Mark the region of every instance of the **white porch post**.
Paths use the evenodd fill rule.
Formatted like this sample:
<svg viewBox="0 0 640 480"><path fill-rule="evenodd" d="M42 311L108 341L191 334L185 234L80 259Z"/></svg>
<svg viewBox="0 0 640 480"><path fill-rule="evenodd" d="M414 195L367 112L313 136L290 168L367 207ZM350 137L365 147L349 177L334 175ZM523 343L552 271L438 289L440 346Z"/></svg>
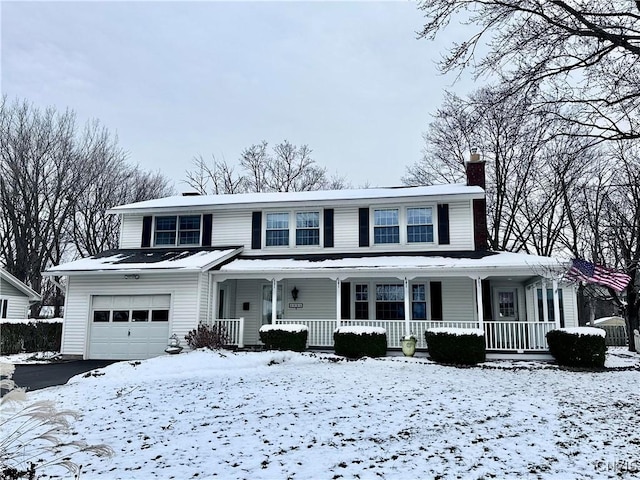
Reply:
<svg viewBox="0 0 640 480"><path fill-rule="evenodd" d="M337 277L336 282L336 328L339 328L341 325L341 301L342 297L341 292L341 279Z"/></svg>
<svg viewBox="0 0 640 480"><path fill-rule="evenodd" d="M484 319L483 314L484 316L483 306L482 283L482 279L479 277L475 279L476 293L476 297L478 316L478 320L479 328L484 331Z"/></svg>
<svg viewBox="0 0 640 480"><path fill-rule="evenodd" d="M558 287L558 283L557 279L554 279L552 284L553 292L553 305L554 313L555 327L559 329L561 325L560 322L560 313L559 302Z"/></svg>
<svg viewBox="0 0 640 480"><path fill-rule="evenodd" d="M410 313L411 303L409 287L409 281L406 276L404 279L404 306L405 328L405 335L408 336L411 334L410 329L410 319L411 315Z"/></svg>
<svg viewBox="0 0 640 480"><path fill-rule="evenodd" d="M277 281L274 277L272 280L272 303L271 322L274 326L276 324L277 316Z"/></svg>
<svg viewBox="0 0 640 480"><path fill-rule="evenodd" d="M217 319L217 314L219 298L218 287L218 280L214 277L212 282L211 290L212 290L211 294L210 309L210 318L212 319L210 323L213 324Z"/></svg>
<svg viewBox="0 0 640 480"><path fill-rule="evenodd" d="M543 315L543 321L545 322L549 322L549 313L548 309L547 292L547 287L546 280L542 279L541 283L542 293Z"/></svg>

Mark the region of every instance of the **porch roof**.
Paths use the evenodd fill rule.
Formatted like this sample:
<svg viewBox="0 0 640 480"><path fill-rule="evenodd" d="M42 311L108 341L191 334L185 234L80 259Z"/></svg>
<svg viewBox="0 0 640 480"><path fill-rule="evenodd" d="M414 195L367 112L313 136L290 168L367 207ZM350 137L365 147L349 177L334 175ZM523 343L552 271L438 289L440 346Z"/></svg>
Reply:
<svg viewBox="0 0 640 480"><path fill-rule="evenodd" d="M207 270L242 252L242 247L230 246L229 247L181 249L129 249L109 250L90 257L74 261L49 268L42 274L48 276L61 276L79 274L89 274L151 272L172 271L194 271L199 272Z"/></svg>
<svg viewBox="0 0 640 480"><path fill-rule="evenodd" d="M305 255L273 257L259 256L240 256L214 269L223 275L236 276L259 275L264 276L265 274L291 276L302 275L337 277L347 274L360 275L384 274L389 275L397 274L415 276L423 275L452 276L510 276L515 275L556 277L567 269L567 262L555 258L508 252L492 252L462 251L458 252L424 252L393 255L372 253L364 254Z"/></svg>

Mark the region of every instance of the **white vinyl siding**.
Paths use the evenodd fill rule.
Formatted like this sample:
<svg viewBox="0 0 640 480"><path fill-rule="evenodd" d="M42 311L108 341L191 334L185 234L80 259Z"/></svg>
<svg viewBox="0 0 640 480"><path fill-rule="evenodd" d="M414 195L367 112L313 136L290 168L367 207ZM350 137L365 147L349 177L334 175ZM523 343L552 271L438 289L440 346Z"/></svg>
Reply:
<svg viewBox="0 0 640 480"><path fill-rule="evenodd" d="M0 279L0 299L7 301L6 318L9 319L23 319L27 318L29 303L27 296L21 291L3 279ZM0 303L0 311L2 305Z"/></svg>
<svg viewBox="0 0 640 480"><path fill-rule="evenodd" d="M336 251L349 249L352 250L358 248L359 241L358 218L358 207L334 208L334 247L332 250Z"/></svg>
<svg viewBox="0 0 640 480"><path fill-rule="evenodd" d="M181 341L189 330L196 328L199 316L197 297L199 273L169 274L152 274L142 273L138 280L124 280L122 275L97 275L75 276L69 277L63 326L62 355L86 355L91 297L95 295L154 295L171 294L171 305L169 323L169 335L176 333Z"/></svg>
<svg viewBox="0 0 640 480"><path fill-rule="evenodd" d="M443 321L477 321L474 282L471 278L443 278L439 279L429 279L442 282L442 295Z"/></svg>
<svg viewBox="0 0 640 480"><path fill-rule="evenodd" d="M450 244L439 246L447 250L474 250L474 245L472 201L466 201L464 202L453 202L449 203L449 224ZM433 226L437 234L437 224Z"/></svg>
<svg viewBox="0 0 640 480"><path fill-rule="evenodd" d="M143 215L137 214L126 214L122 216L120 238L120 248L124 249L139 248L141 247L142 235Z"/></svg>
<svg viewBox="0 0 640 480"><path fill-rule="evenodd" d="M251 211L239 211L217 211L213 212L212 225L212 246L244 246L246 251L251 248L251 229L252 215Z"/></svg>

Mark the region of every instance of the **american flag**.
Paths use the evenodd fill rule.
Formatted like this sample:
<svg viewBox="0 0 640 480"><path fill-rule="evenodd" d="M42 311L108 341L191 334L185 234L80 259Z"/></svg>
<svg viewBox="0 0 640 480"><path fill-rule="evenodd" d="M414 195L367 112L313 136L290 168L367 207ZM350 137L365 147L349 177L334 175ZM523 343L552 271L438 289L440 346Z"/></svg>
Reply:
<svg viewBox="0 0 640 480"><path fill-rule="evenodd" d="M621 292L627 286L631 279L629 275L612 269L594 264L585 260L575 259L572 262L572 266L567 273L567 277L577 281L581 281L603 285L609 287L618 292Z"/></svg>

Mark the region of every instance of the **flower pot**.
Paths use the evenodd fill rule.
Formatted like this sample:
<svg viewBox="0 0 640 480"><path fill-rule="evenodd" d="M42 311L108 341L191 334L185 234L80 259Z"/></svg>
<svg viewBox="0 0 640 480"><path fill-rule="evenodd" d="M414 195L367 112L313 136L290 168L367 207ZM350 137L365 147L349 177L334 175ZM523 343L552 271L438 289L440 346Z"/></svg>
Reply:
<svg viewBox="0 0 640 480"><path fill-rule="evenodd" d="M412 357L415 353L417 340L413 337L403 337L402 341L401 342L402 347L402 351L405 356L409 356Z"/></svg>

